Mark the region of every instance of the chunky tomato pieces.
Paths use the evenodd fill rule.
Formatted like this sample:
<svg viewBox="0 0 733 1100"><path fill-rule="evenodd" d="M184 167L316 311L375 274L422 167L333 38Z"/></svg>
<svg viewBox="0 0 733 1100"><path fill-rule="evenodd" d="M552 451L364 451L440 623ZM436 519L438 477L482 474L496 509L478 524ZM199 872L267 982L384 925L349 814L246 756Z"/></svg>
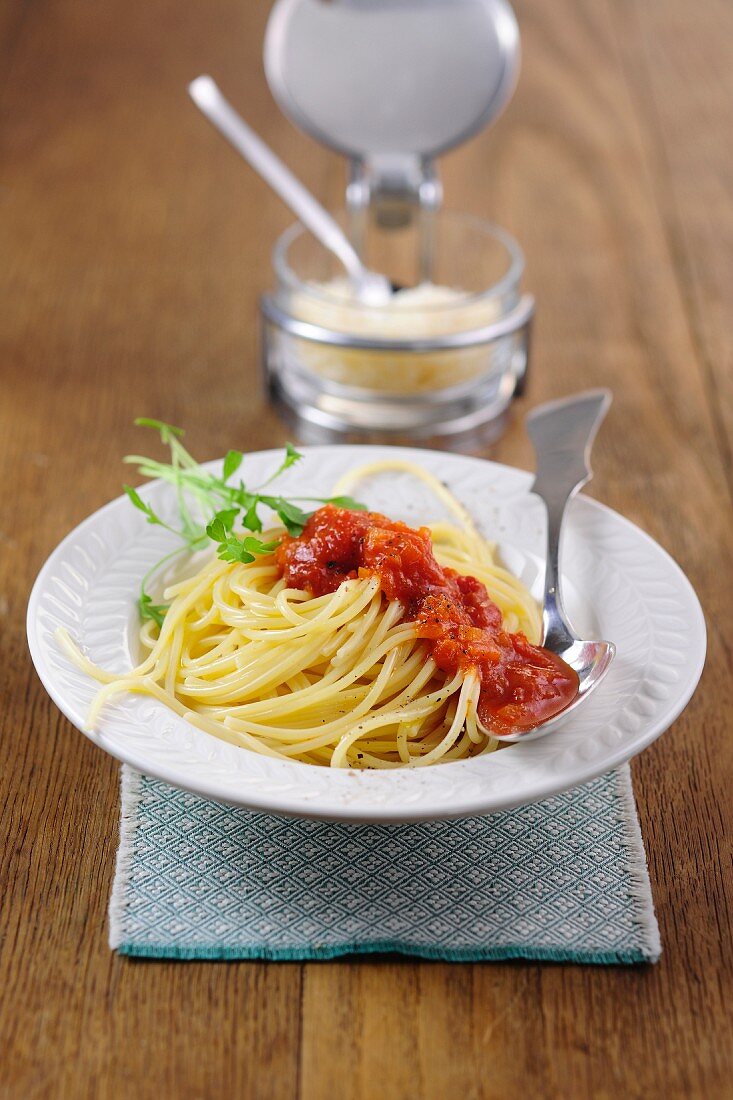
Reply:
<svg viewBox="0 0 733 1100"><path fill-rule="evenodd" d="M328 505L315 511L298 538L285 537L277 552L278 567L290 586L312 592L317 596L335 591L345 579L376 576L385 595L404 604L406 618L417 623L418 636L431 642L432 655L438 667L448 673L475 668L481 684L478 712L482 724L497 733L527 730L559 712L575 698L578 688L578 676L563 660L544 648L530 644L522 633L511 634L503 629L501 612L479 580L440 566L434 557L429 529L415 529L377 513L352 511Z"/></svg>

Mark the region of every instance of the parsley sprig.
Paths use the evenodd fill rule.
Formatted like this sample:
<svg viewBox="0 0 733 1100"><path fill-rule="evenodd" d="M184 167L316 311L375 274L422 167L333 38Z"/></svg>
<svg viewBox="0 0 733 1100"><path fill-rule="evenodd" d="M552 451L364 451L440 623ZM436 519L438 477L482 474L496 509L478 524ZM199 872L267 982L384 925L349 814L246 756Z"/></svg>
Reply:
<svg viewBox="0 0 733 1100"><path fill-rule="evenodd" d="M132 504L145 515L149 524L160 526L179 537L182 544L153 565L142 580L138 607L141 618L162 625L168 605L154 603L147 589L150 579L178 555L205 549L212 542L216 544L218 557L223 561L250 563L276 549L280 541L266 541L258 537L264 528L260 510L265 507L275 513L291 537L300 535L310 515L301 505L331 503L344 508L362 510L366 507L348 496L327 497L286 497L264 492L281 474L301 460L302 454L288 443L282 460L272 474L256 489L249 488L241 478L232 484L233 477L240 472L244 462L243 452L230 449L224 460L221 477L206 470L193 458L182 444L183 430L152 418L137 418L134 424L155 429L170 452L170 463L161 462L141 455L127 455L123 461L136 466L140 476L167 481L175 487L179 516L178 526L163 520L132 486L124 485L124 490Z"/></svg>

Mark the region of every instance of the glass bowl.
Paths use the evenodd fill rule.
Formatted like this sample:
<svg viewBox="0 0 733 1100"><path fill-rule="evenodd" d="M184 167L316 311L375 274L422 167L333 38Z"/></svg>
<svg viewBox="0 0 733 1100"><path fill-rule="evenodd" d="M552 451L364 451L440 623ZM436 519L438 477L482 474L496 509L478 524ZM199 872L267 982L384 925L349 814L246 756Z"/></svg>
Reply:
<svg viewBox="0 0 733 1100"><path fill-rule="evenodd" d="M262 356L266 382L272 396L310 424L338 433L365 434L371 438L424 438L474 430L501 417L523 381L527 368L529 326L534 300L519 291L525 260L515 240L501 229L470 215L441 211L436 214L424 213L409 226L398 229L369 224L359 244L367 266L386 275L397 291L386 306L357 301L337 259L298 223L279 238L274 251L276 291L262 298ZM420 281L420 270L431 270L432 282Z"/></svg>

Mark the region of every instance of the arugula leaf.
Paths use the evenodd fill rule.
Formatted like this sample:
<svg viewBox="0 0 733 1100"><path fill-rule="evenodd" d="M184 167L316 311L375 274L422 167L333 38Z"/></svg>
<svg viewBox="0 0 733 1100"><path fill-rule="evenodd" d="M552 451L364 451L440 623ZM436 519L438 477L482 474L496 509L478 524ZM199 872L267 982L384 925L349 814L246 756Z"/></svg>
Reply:
<svg viewBox="0 0 733 1100"><path fill-rule="evenodd" d="M282 497L261 496L262 503L273 509L277 514L290 535L296 537L301 534L309 518L309 514L304 511L296 504Z"/></svg>
<svg viewBox="0 0 733 1100"><path fill-rule="evenodd" d="M244 547L243 542L234 535L230 535L220 541L217 550L217 555L221 560L229 562L252 563L255 559L254 554L249 551Z"/></svg>
<svg viewBox="0 0 733 1100"><path fill-rule="evenodd" d="M124 491L134 506L146 515L148 523L153 525L168 526L157 515L149 504L142 499L134 488L126 484L123 487Z"/></svg>
<svg viewBox="0 0 733 1100"><path fill-rule="evenodd" d="M243 525L246 529L257 532L262 531L262 524L257 511L262 498L256 493L252 493L247 490L244 483L240 481L238 488L226 487L230 499L235 506L244 513L243 520Z"/></svg>
<svg viewBox="0 0 733 1100"><path fill-rule="evenodd" d="M367 510L367 506L348 495L328 497L293 497L289 499L292 501L306 501L311 503L330 504L350 510L361 511Z"/></svg>
<svg viewBox="0 0 733 1100"><path fill-rule="evenodd" d="M274 552L280 545L280 539L276 539L269 542L265 542L252 536L246 536L243 541L245 548L251 552L262 555L265 555Z"/></svg>
<svg viewBox="0 0 733 1100"><path fill-rule="evenodd" d="M160 627L162 627L165 614L169 608L169 605L159 605L153 604L151 596L147 594L143 589L137 603L141 621L152 620Z"/></svg>
<svg viewBox="0 0 733 1100"><path fill-rule="evenodd" d="M257 497L253 497L252 501L244 515L243 522L244 527L250 531L259 532L262 530L262 522L259 517L257 509L260 502Z"/></svg>
<svg viewBox="0 0 733 1100"><path fill-rule="evenodd" d="M285 456L279 467L275 471L260 487L260 490L268 485L275 480L284 472L304 457L289 441L286 445L286 451Z"/></svg>
<svg viewBox="0 0 733 1100"><path fill-rule="evenodd" d="M206 527L206 533L211 540L218 542L224 541L231 532L239 512L238 507L218 511Z"/></svg>
<svg viewBox="0 0 733 1100"><path fill-rule="evenodd" d="M224 460L223 467L223 480L226 482L240 467L244 457L241 451L234 450L229 450Z"/></svg>
<svg viewBox="0 0 733 1100"><path fill-rule="evenodd" d="M297 451L297 450L290 442L286 442L286 456L280 468L280 472L286 470L303 458L302 453Z"/></svg>
<svg viewBox="0 0 733 1100"><path fill-rule="evenodd" d="M174 437L181 437L185 434L183 429L168 424L159 420L152 418L140 417L135 419L134 424L137 426L151 427L159 431L161 436L161 440L164 444L168 444Z"/></svg>
<svg viewBox="0 0 733 1100"><path fill-rule="evenodd" d="M324 499L323 502L332 504L338 507L350 510L361 511L367 510L367 506L364 504L347 495L343 496L338 496Z"/></svg>
<svg viewBox="0 0 733 1100"><path fill-rule="evenodd" d="M266 543L251 535L241 540L236 534L229 534L219 541L217 552L219 558L225 561L232 562L250 563L254 561L256 555L262 555L270 553L278 547L279 541Z"/></svg>

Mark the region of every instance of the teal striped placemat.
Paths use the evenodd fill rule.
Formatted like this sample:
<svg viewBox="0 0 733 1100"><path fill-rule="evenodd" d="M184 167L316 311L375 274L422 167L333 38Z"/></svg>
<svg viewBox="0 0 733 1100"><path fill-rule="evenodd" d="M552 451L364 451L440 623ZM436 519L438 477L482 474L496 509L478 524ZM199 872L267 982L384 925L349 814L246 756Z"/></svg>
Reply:
<svg viewBox="0 0 733 1100"><path fill-rule="evenodd" d="M391 952L455 961L519 958L601 964L655 962L660 954L660 939L627 764L585 786L530 806L466 820L402 825L350 825L287 819L217 804L122 767L121 838L110 908L110 945L125 955L187 959L326 959L349 953Z"/></svg>

